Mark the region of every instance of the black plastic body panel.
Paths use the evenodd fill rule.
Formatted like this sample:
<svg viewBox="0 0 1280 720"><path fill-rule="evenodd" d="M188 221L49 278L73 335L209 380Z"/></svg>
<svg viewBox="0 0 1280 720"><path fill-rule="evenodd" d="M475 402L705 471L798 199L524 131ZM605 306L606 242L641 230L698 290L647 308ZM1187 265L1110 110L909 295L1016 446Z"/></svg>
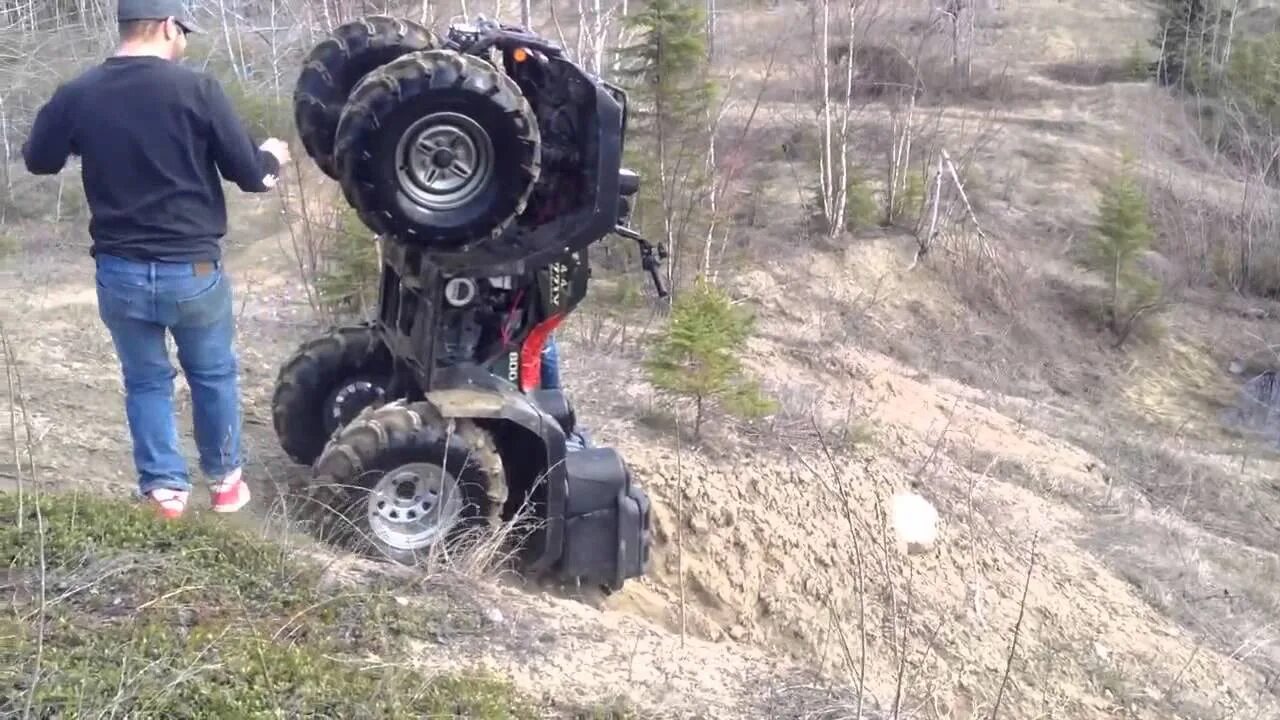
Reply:
<svg viewBox="0 0 1280 720"><path fill-rule="evenodd" d="M588 448L568 453L562 424L536 401L540 399L552 405L559 391L546 391L539 399L515 391L499 378L475 368L442 369L437 378L442 388L425 394L444 416L478 420L494 433L508 471L509 484L518 491L508 501L509 512L524 504L531 509L535 524L520 551L523 571L537 575L551 573L561 582L620 589L627 579L644 575L650 561L650 500L636 484L620 454L612 448Z"/></svg>
<svg viewBox="0 0 1280 720"><path fill-rule="evenodd" d="M554 418L513 387L479 367L441 369L436 378L438 389L427 391L425 396L445 417L467 418L480 422L494 434L508 474L508 484L515 490L509 498L507 509L511 511L527 503L537 524L522 547L522 564L527 572L538 574L548 571L560 560L563 546L564 520L568 497L565 432Z"/></svg>
<svg viewBox="0 0 1280 720"><path fill-rule="evenodd" d="M536 405L553 417L559 424L566 435L572 433L576 424L576 415L568 396L560 389L539 389L529 393L530 397Z"/></svg>
<svg viewBox="0 0 1280 720"><path fill-rule="evenodd" d="M650 550L648 496L633 483L629 471L618 452L610 448L589 448L570 453L566 460L568 480L568 499L564 529L564 547L557 573L559 580L617 590L629 578L643 576L648 567Z"/></svg>
<svg viewBox="0 0 1280 720"><path fill-rule="evenodd" d="M419 396L433 385L437 340L441 317L444 277L435 266L425 261L419 251L395 240L384 238L380 241L383 257L379 289L379 307L375 324L391 352L398 370L408 372L413 382L397 374L389 391L392 398L414 393Z"/></svg>
<svg viewBox="0 0 1280 720"><path fill-rule="evenodd" d="M424 391L434 387L433 373L443 364L437 359L440 343L450 340L445 330L450 324L451 314L465 312L444 303L445 274L430 262L425 252L390 239L383 239L378 313L376 323L393 355L411 375L417 387ZM478 347L478 356L469 358L469 362L483 365L515 385L519 378L520 353L530 332L551 317L569 315L587 295L590 276L588 249L558 256L550 263L516 279L522 301L518 327L507 337L505 346L495 339Z"/></svg>

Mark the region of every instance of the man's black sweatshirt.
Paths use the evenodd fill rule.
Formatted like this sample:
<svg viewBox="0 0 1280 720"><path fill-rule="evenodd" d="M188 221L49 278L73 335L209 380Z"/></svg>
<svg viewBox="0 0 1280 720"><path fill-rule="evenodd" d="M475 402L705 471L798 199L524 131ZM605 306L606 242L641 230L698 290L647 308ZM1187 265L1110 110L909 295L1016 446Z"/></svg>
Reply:
<svg viewBox="0 0 1280 720"><path fill-rule="evenodd" d="M72 154L80 157L82 180L90 211L91 255L104 254L142 261L191 262L221 259L220 241L228 229L222 178L249 192L265 192L264 176L280 173L276 157L259 149L241 122L221 86L211 76L156 56L113 56L57 88L49 102L39 110L22 153L28 170L36 174L57 174Z"/></svg>

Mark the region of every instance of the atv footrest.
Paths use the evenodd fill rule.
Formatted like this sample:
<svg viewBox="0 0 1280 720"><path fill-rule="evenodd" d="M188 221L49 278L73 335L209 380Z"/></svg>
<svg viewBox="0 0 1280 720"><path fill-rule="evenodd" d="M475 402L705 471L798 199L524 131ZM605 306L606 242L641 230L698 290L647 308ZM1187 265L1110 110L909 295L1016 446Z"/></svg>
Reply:
<svg viewBox="0 0 1280 720"><path fill-rule="evenodd" d="M651 539L649 532L650 502L644 491L632 482L631 476L620 454L612 448L588 448L567 455L565 461L568 482L563 549L559 569L560 580L605 587L611 590L619 589L627 578L643 576L648 566Z"/></svg>

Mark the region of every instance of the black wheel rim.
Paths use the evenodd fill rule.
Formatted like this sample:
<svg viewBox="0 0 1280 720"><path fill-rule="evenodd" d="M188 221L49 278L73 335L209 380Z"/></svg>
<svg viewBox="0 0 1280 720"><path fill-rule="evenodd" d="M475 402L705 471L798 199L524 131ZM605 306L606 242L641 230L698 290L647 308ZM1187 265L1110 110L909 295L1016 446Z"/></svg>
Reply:
<svg viewBox="0 0 1280 720"><path fill-rule="evenodd" d="M442 212L462 207L476 198L486 189L494 175L495 155L493 144L487 132L475 120L456 112L437 112L425 116L414 122L401 136L396 148L397 180L401 190L417 204L429 211Z"/></svg>
<svg viewBox="0 0 1280 720"><path fill-rule="evenodd" d="M348 380L336 387L325 401L323 420L326 433L331 434L357 416L361 410L372 405L381 405L386 399L386 383L376 378L361 377Z"/></svg>

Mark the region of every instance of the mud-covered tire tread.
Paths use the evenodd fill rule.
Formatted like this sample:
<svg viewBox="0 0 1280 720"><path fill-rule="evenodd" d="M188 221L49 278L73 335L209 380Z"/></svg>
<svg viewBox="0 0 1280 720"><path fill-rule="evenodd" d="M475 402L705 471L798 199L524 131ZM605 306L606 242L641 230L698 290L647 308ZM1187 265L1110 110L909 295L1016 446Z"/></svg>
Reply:
<svg viewBox="0 0 1280 720"><path fill-rule="evenodd" d="M329 391L342 379L356 373L389 373L392 362L389 350L382 342L370 324L335 327L323 334L304 342L278 373L272 399L273 426L282 449L296 464L311 465L318 457L331 437L324 427L323 406Z"/></svg>
<svg viewBox="0 0 1280 720"><path fill-rule="evenodd" d="M447 470L459 479L468 509L451 534L451 540L477 529L497 529L502 522L501 513L507 497L506 474L492 436L470 420L453 420L453 432L431 403L398 401L366 409L337 433L316 462L301 517L323 541L361 553L409 565L416 564L414 553L385 546L372 535L365 516L365 490L373 486L380 473L395 465L416 460L438 462L443 453Z"/></svg>
<svg viewBox="0 0 1280 720"><path fill-rule="evenodd" d="M371 15L344 24L335 29L328 38L315 45L305 58L295 86L293 98L295 125L305 152L327 176L336 180L338 176L334 160L334 139L341 112L352 90L364 76L375 69L409 52L438 47L442 44L440 38L428 28L409 20L380 15Z"/></svg>
<svg viewBox="0 0 1280 720"><path fill-rule="evenodd" d="M429 49L403 55L368 74L352 91L335 133L335 162L344 197L360 218L374 233L395 236L414 244L453 243L464 240L476 245L498 237L523 213L541 172L541 137L535 113L515 81L481 58L442 49ZM442 228L418 225L392 212L378 195L384 183L376 176L374 144L381 140L379 131L398 107L426 93L444 89L469 91L494 103L503 116L509 119L515 136L509 139L517 151L513 159L498 151L497 163L510 163L507 173L500 169L495 172L497 182L513 182L518 190L497 202L474 221L458 227Z"/></svg>

